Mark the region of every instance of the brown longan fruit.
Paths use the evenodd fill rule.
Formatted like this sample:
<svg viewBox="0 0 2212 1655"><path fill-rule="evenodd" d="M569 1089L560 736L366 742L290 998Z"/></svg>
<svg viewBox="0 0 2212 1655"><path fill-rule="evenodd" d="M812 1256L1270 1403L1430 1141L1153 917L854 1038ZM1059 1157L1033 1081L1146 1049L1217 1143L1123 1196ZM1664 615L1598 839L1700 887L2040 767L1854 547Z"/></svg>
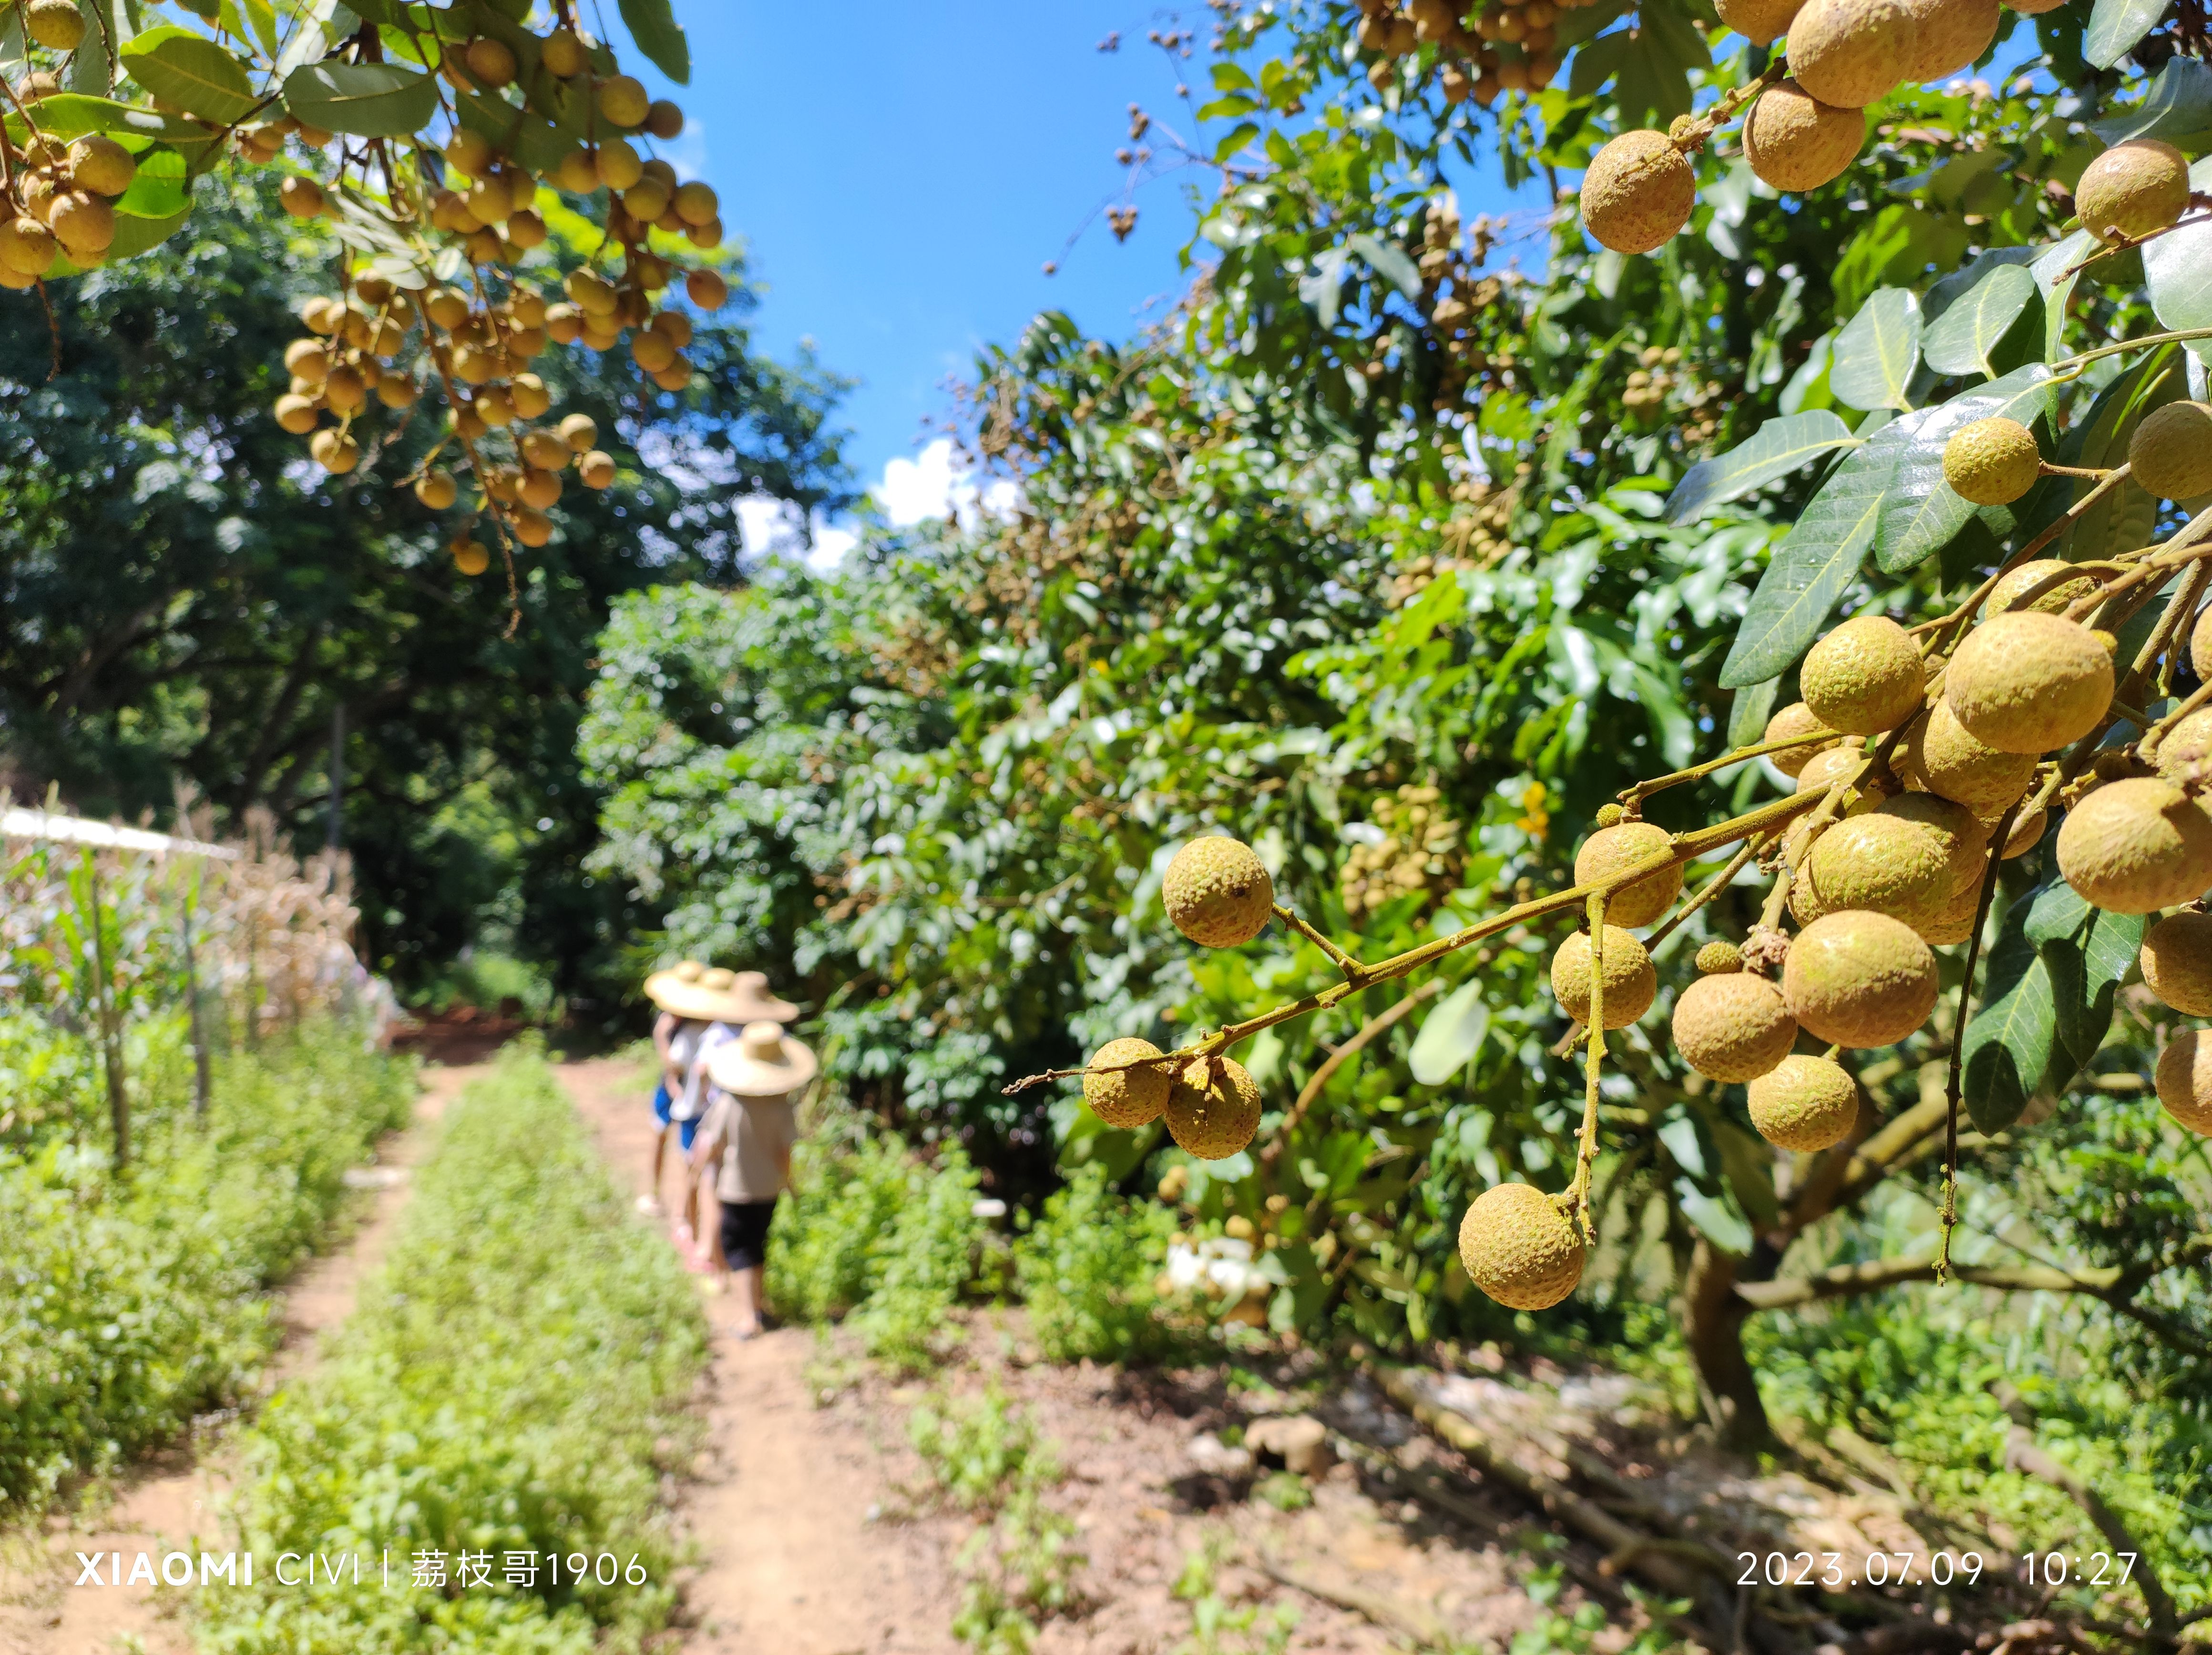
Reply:
<svg viewBox="0 0 2212 1655"><path fill-rule="evenodd" d="M1783 978L1784 997L1802 1027L1820 1040L1847 1047L1883 1046L1899 1041L1921 1026L1933 1009L1940 986L1936 961L1925 942L1910 926L1889 916L1853 910L1829 913L1805 926L1791 942Z"/></svg>
<svg viewBox="0 0 2212 1655"><path fill-rule="evenodd" d="M317 432L310 440L311 457L328 473L343 476L355 470L360 460L359 444L351 435L332 427Z"/></svg>
<svg viewBox="0 0 2212 1655"><path fill-rule="evenodd" d="M1674 1042L1683 1058L1696 1072L1725 1083L1747 1082L1770 1071L1790 1052L1798 1029L1778 987L1763 977L1739 971L1701 977L1689 985L1676 1003L1670 1024Z"/></svg>
<svg viewBox="0 0 2212 1655"><path fill-rule="evenodd" d="M1858 1114L1859 1100L1856 1084L1850 1074L1832 1060L1814 1056L1790 1055L1770 1072L1751 1082L1747 1100L1753 1123L1762 1137L1777 1147L1802 1153L1814 1153L1832 1148L1847 1139Z"/></svg>
<svg viewBox="0 0 2212 1655"><path fill-rule="evenodd" d="M1801 792L1826 791L1856 769L1866 755L1855 740L1846 745L1819 749L1798 773L1795 791Z"/></svg>
<svg viewBox="0 0 2212 1655"><path fill-rule="evenodd" d="M2191 910L2167 915L2151 927L2142 945L2140 959L2144 982L2160 1001L2173 1009L2192 1016L2212 1016L2212 915Z"/></svg>
<svg viewBox="0 0 2212 1655"><path fill-rule="evenodd" d="M2164 734L2155 750L2155 761L2160 775L2179 788L2193 776L2212 781L2212 707L2203 707L2185 716Z"/></svg>
<svg viewBox="0 0 2212 1655"><path fill-rule="evenodd" d="M1968 68L1986 51L1996 37L2001 16L2000 0L1913 0L1917 38L1901 78L1907 82L1927 83L1942 81Z"/></svg>
<svg viewBox="0 0 2212 1655"><path fill-rule="evenodd" d="M1716 9L1723 23L1753 44L1764 46L1786 33L1804 0L1716 0Z"/></svg>
<svg viewBox="0 0 2212 1655"><path fill-rule="evenodd" d="M596 95L596 106L601 118L617 128L628 130L642 126L651 109L651 99L643 83L629 75L616 75L601 82Z"/></svg>
<svg viewBox="0 0 2212 1655"><path fill-rule="evenodd" d="M1109 1126L1129 1130L1149 1124L1162 1114L1174 1079L1165 1064L1126 1068L1137 1059L1163 1056L1158 1047L1140 1038L1125 1037L1109 1041L1092 1055L1083 1078L1084 1098L1095 1114Z"/></svg>
<svg viewBox="0 0 2212 1655"><path fill-rule="evenodd" d="M1800 670L1800 691L1813 712L1827 726L1847 734L1872 735L1892 730L1919 710L1924 698L1924 676L1920 652L1908 631L1884 615L1865 615L1847 621L1814 643Z"/></svg>
<svg viewBox="0 0 2212 1655"><path fill-rule="evenodd" d="M1647 950L1626 929L1607 924L1604 937L1604 1027L1609 1030L1628 1027L1639 1020L1650 1007L1656 995L1656 974ZM1567 1015L1578 1022L1588 1023L1591 999L1590 938L1580 931L1571 934L1556 949L1551 965L1551 984Z"/></svg>
<svg viewBox="0 0 2212 1655"><path fill-rule="evenodd" d="M1623 821L1592 834L1577 852L1574 876L1577 886L1596 883L1660 856L1672 854L1672 837L1663 829L1643 821ZM1633 929L1651 924L1667 912L1680 892L1683 877L1680 862L1673 860L1613 892L1607 900L1607 923Z"/></svg>
<svg viewBox="0 0 2212 1655"><path fill-rule="evenodd" d="M1585 1243L1581 1231L1554 1198L1525 1183L1505 1183L1489 1188L1470 1205L1459 1230L1459 1248L1462 1264L1474 1284L1492 1300L1514 1310L1547 1310L1568 1297L1578 1284L1584 1267Z"/></svg>
<svg viewBox="0 0 2212 1655"><path fill-rule="evenodd" d="M27 0L21 11L24 29L33 42L57 52L73 52L83 40L86 32L85 18L73 0Z"/></svg>
<svg viewBox="0 0 2212 1655"><path fill-rule="evenodd" d="M1742 950L1737 944L1725 941L1716 941L1702 945L1694 959L1695 968L1702 974L1711 975L1740 972L1743 967Z"/></svg>
<svg viewBox="0 0 2212 1655"><path fill-rule="evenodd" d="M2158 778L2132 778L2109 782L2090 792L2069 811L2057 835L2057 853L2060 872L2075 891L2091 905L2118 913L2141 914L2196 900L2212 882L2212 821L2179 789Z"/></svg>
<svg viewBox="0 0 2212 1655"><path fill-rule="evenodd" d="M473 578L484 573L489 565L490 556L489 549L478 540L466 539L453 543L452 551L457 572L466 577Z"/></svg>
<svg viewBox="0 0 2212 1655"><path fill-rule="evenodd" d="M2039 755L2080 739L2096 727L2108 710L2115 688L2112 657L2087 627L2059 616L2030 610L1996 614L1975 627L1953 656L1946 679L1945 698L1960 725L1977 740L1999 752Z"/></svg>
<svg viewBox="0 0 2212 1655"><path fill-rule="evenodd" d="M1992 816L2021 797L2038 764L2035 755L2002 753L1977 740L1960 724L1947 700L1939 700L1930 712L1902 739L1893 755L1894 766L1908 784L1967 808L1979 816Z"/></svg>
<svg viewBox="0 0 2212 1655"><path fill-rule="evenodd" d="M120 196L128 190L136 175L137 162L129 151L111 138L99 134L89 134L76 139L67 150L70 182L88 192L110 197Z"/></svg>
<svg viewBox="0 0 2212 1655"><path fill-rule="evenodd" d="M583 41L574 30L565 27L557 27L546 35L540 49L540 63L546 71L557 78L568 79L583 72L589 65L588 52Z"/></svg>
<svg viewBox="0 0 2212 1655"><path fill-rule="evenodd" d="M1809 735L1826 727L1806 703L1801 700L1784 706L1770 718L1760 738L1763 744ZM1833 740L1787 749L1767 755L1769 762L1780 773L1793 779L1798 777L1814 755L1838 745Z"/></svg>
<svg viewBox="0 0 2212 1655"><path fill-rule="evenodd" d="M2089 162L2074 191L2075 206L2083 228L2104 240L2142 237L2174 223L2187 208L2191 192L2187 159L2174 145L2154 138L2136 138L2113 145Z"/></svg>
<svg viewBox="0 0 2212 1655"><path fill-rule="evenodd" d="M1743 124L1742 138L1745 157L1755 175L1772 188L1787 192L1803 192L1822 187L1846 172L1863 145L1867 123L1863 111L1825 105L1808 93L1793 79L1785 79L1759 95Z"/></svg>
<svg viewBox="0 0 2212 1655"><path fill-rule="evenodd" d="M728 299L728 284L720 273L712 270L700 269L687 274L685 284L688 298L702 310L710 312L720 308Z"/></svg>
<svg viewBox="0 0 2212 1655"><path fill-rule="evenodd" d="M414 486L414 492L419 502L429 510L442 511L453 506L458 499L458 487L453 474L442 469L434 469L417 479Z"/></svg>
<svg viewBox="0 0 2212 1655"><path fill-rule="evenodd" d="M2155 1092L2169 1115L2184 1128L2200 1136L2212 1137L2212 1040L2204 1040L2201 1030L2187 1029L2178 1032L2159 1057L2154 1073Z"/></svg>
<svg viewBox="0 0 2212 1655"><path fill-rule="evenodd" d="M2159 407L2142 420L2130 439L2129 451L2130 478L2154 494L2167 500L2190 500L2212 491L2212 406L2192 401L2179 401Z"/></svg>
<svg viewBox="0 0 2212 1655"><path fill-rule="evenodd" d="M519 66L514 52L503 42L489 37L479 37L469 42L462 57L470 78L483 86L500 88L509 84L515 79Z"/></svg>
<svg viewBox="0 0 2212 1655"><path fill-rule="evenodd" d="M1907 77L1907 70L1917 56L1919 24L1912 0L1807 0L1788 30L1788 58L1792 75L1813 97L1838 108L1862 108L1878 100Z"/></svg>
<svg viewBox="0 0 2212 1655"><path fill-rule="evenodd" d="M1194 1058L1176 1074L1162 1110L1171 1137L1178 1146L1199 1160L1221 1160L1244 1149L1255 1137L1263 1107L1258 1086L1241 1064L1227 1058Z"/></svg>
<svg viewBox="0 0 2212 1655"><path fill-rule="evenodd" d="M58 193L46 215L47 227L76 263L85 263L88 257L103 254L112 245L116 226L114 209L106 199L73 190Z"/></svg>
<svg viewBox="0 0 2212 1655"><path fill-rule="evenodd" d="M279 427L292 434L305 434L315 429L319 418L319 412L315 401L303 395L291 393L277 397L272 412Z"/></svg>
<svg viewBox="0 0 2212 1655"><path fill-rule="evenodd" d="M588 487L597 490L603 490L612 486L617 478L617 467L612 457L604 452L594 449L583 454L577 462L580 478Z"/></svg>
<svg viewBox="0 0 2212 1655"><path fill-rule="evenodd" d="M1249 846L1224 835L1214 834L1194 839L1179 850L1163 876L1163 899L1171 922L1188 939L1210 948L1237 947L1256 937L1271 917L1274 888L1266 866Z"/></svg>
<svg viewBox="0 0 2212 1655"><path fill-rule="evenodd" d="M1590 161L1580 190L1580 206L1584 226L1601 246L1620 253L1648 253L1667 242L1686 224L1695 204L1695 173L1689 161L1666 134L1645 129L1624 133L1609 141Z"/></svg>
<svg viewBox="0 0 2212 1655"><path fill-rule="evenodd" d="M1877 812L1851 817L1831 826L1814 845L1805 865L1825 912L1858 908L1893 917L1917 931L1940 915L1956 883L1951 859L1936 836L1898 816Z"/></svg>

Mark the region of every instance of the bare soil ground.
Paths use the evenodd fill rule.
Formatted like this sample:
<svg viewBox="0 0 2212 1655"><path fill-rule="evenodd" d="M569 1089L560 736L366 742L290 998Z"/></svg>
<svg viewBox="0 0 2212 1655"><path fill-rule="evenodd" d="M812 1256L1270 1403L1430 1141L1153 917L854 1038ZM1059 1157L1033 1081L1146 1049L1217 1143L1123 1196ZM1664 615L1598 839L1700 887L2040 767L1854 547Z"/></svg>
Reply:
<svg viewBox="0 0 2212 1655"><path fill-rule="evenodd" d="M0 1559L0 1655L101 1655L137 1646L147 1655L187 1655L191 1645L180 1625L165 1614L149 1585L77 1586L77 1553L160 1554L200 1545L227 1550L221 1503L230 1485L227 1433L237 1409L198 1421L188 1439L133 1469L87 1500L88 1509L58 1513L35 1536L19 1538ZM384 1256L411 1188L406 1171L422 1160L442 1111L480 1069L429 1067L411 1125L380 1145L377 1162L356 1180L363 1189L356 1222L336 1248L306 1264L277 1297L284 1338L262 1382L264 1399L314 1360L320 1337L350 1315L360 1283Z"/></svg>

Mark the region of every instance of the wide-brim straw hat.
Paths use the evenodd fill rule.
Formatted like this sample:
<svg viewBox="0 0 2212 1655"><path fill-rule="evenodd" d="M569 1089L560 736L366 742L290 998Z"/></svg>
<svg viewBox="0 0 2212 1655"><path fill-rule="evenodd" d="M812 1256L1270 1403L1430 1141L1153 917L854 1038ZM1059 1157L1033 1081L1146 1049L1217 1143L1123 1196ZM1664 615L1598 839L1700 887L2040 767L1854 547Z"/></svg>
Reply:
<svg viewBox="0 0 2212 1655"><path fill-rule="evenodd" d="M769 994L764 973L735 973L686 961L673 967L649 975L643 988L647 996L657 1007L685 1019L741 1025L764 1020L788 1021L797 1019L798 1008Z"/></svg>
<svg viewBox="0 0 2212 1655"><path fill-rule="evenodd" d="M747 1024L738 1040L716 1046L707 1057L708 1075L714 1085L735 1095L745 1097L774 1097L796 1092L818 1073L818 1060L809 1048L788 1036L776 1021L763 1020Z"/></svg>

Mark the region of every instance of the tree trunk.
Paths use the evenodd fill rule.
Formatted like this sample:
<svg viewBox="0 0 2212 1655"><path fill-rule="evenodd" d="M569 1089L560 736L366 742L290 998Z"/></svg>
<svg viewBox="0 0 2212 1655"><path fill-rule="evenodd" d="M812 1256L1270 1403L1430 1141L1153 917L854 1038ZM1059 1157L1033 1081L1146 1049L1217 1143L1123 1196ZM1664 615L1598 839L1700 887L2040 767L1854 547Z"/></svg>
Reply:
<svg viewBox="0 0 2212 1655"><path fill-rule="evenodd" d="M1748 1310L1734 1293L1741 1262L1700 1237L1696 1242L1683 1285L1688 1352L1704 1407L1723 1446L1737 1452L1752 1452L1770 1447L1773 1440L1754 1375L1741 1343L1741 1330Z"/></svg>

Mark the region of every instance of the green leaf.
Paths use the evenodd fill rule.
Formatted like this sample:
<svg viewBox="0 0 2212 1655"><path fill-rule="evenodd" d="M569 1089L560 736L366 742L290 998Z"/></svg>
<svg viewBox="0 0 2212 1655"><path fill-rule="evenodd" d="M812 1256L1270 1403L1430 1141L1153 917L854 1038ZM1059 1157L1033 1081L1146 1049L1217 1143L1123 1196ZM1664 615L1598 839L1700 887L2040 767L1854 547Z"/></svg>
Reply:
<svg viewBox="0 0 2212 1655"><path fill-rule="evenodd" d="M2148 922L2147 916L2118 914L2092 907L2061 880L2037 893L2024 926L2026 937L2039 949L2051 985L2055 1025L2059 1044L2044 1078L2046 1084L2061 1085L2094 1057L2110 1028L2117 988L2135 965Z"/></svg>
<svg viewBox="0 0 2212 1655"><path fill-rule="evenodd" d="M227 125L246 118L258 105L246 68L237 58L213 41L175 26L163 26L144 33L121 47L120 57L131 78L152 94L205 120Z"/></svg>
<svg viewBox="0 0 2212 1655"><path fill-rule="evenodd" d="M1569 94L1577 99L1593 96L1616 75L1633 49L1632 31L1623 30L1588 41L1575 52L1569 76Z"/></svg>
<svg viewBox="0 0 2212 1655"><path fill-rule="evenodd" d="M2097 69L2108 69L2153 29L2166 9L2166 0L2097 0L2082 37L2081 55Z"/></svg>
<svg viewBox="0 0 2212 1655"><path fill-rule="evenodd" d="M168 239L185 225L191 216L190 206L166 219L118 215L116 221L116 233L108 254L110 264L126 260L146 252Z"/></svg>
<svg viewBox="0 0 2212 1655"><path fill-rule="evenodd" d="M2107 146L2142 137L2160 139L2196 154L2212 143L2212 67L2193 58L2178 54L2168 58L2142 102L2090 124L2092 131Z"/></svg>
<svg viewBox="0 0 2212 1655"><path fill-rule="evenodd" d="M145 219L167 219L182 214L189 208L189 184L185 157L170 149L152 150L141 158L132 182L124 195L116 200L113 207L118 215Z"/></svg>
<svg viewBox="0 0 2212 1655"><path fill-rule="evenodd" d="M1464 984L1425 1017L1409 1057L1413 1080L1425 1086L1438 1086L1451 1077L1473 1057L1486 1038L1491 1015L1483 996L1484 984L1479 979Z"/></svg>
<svg viewBox="0 0 2212 1655"><path fill-rule="evenodd" d="M1225 161L1260 135L1261 128L1256 123L1243 120L1232 129L1216 146L1215 157L1216 161Z"/></svg>
<svg viewBox="0 0 2212 1655"><path fill-rule="evenodd" d="M2118 465L2124 458L2134 431L2148 412L2187 395L2182 358L2170 345L2148 354L2105 386L2085 415L2075 419L2056 457L2060 464L2094 468ZM2158 501L2131 479L2122 483L2081 516L2055 545L2051 555L2072 561L2099 559L2146 545L2155 522ZM2050 509L2054 516L2095 486L2083 479L2069 489L2052 491Z"/></svg>
<svg viewBox="0 0 2212 1655"><path fill-rule="evenodd" d="M437 109L437 87L431 76L393 64L315 63L295 69L283 83L287 112L307 124L350 136L394 137L414 133L428 124Z"/></svg>
<svg viewBox="0 0 2212 1655"><path fill-rule="evenodd" d="M670 80L680 85L688 83L690 66L688 45L684 30L674 20L669 0L620 0L619 11L636 45L647 59Z"/></svg>
<svg viewBox="0 0 2212 1655"><path fill-rule="evenodd" d="M1887 445L1896 452L1889 494L1883 504L1875 550L1879 568L1893 574L1917 566L1950 540L1972 516L1976 508L1950 488L1942 475L1942 454L1949 436L1962 426L1984 418L2005 416L2032 426L2049 412L2051 402L2051 369L2037 361L1975 391L1903 416L1878 433L1869 445Z"/></svg>
<svg viewBox="0 0 2212 1655"><path fill-rule="evenodd" d="M2036 282L2031 271L2014 263L1995 266L1928 328L1923 344L1924 358L1931 370L1946 374L1980 373L1989 378L1997 377L1991 354L2036 299Z"/></svg>
<svg viewBox="0 0 2212 1655"><path fill-rule="evenodd" d="M1241 66L1234 63L1224 62L1213 64L1209 73L1216 90L1224 92L1256 90L1255 85L1249 74Z"/></svg>
<svg viewBox="0 0 2212 1655"><path fill-rule="evenodd" d="M1773 555L1755 590L1719 679L1722 688L1740 688L1778 676L1789 668L1822 631L1875 540L1885 494L1893 479L1897 446L1876 441L1853 452L1820 488Z"/></svg>
<svg viewBox="0 0 2212 1655"><path fill-rule="evenodd" d="M2045 1077L2056 1032L2056 1011L2048 967L2026 929L2033 904L2022 900L2007 912L1990 960L1982 1005L1968 1023L1964 1050L1963 1100L1977 1130L1991 1134L2013 1125Z"/></svg>
<svg viewBox="0 0 2212 1655"><path fill-rule="evenodd" d="M1758 743L1771 718L1781 681L1776 676L1737 690L1731 706L1726 739L1730 749Z"/></svg>
<svg viewBox="0 0 2212 1655"><path fill-rule="evenodd" d="M1346 237L1346 248L1364 259L1376 272L1392 282L1408 298L1418 297L1421 284L1416 264L1400 249L1364 233Z"/></svg>
<svg viewBox="0 0 2212 1655"><path fill-rule="evenodd" d="M1750 1224L1728 1199L1704 1193L1687 1177L1677 1178L1674 1187L1678 1203L1685 1217L1722 1251L1737 1258L1749 1255L1754 1237Z"/></svg>
<svg viewBox="0 0 2212 1655"><path fill-rule="evenodd" d="M1922 328L1917 301L1908 290L1887 287L1876 291L1836 337L1829 385L1833 394L1850 406L1863 409L1911 408L1906 394L1918 358Z"/></svg>
<svg viewBox="0 0 2212 1655"><path fill-rule="evenodd" d="M1832 411L1822 409L1766 421L1750 438L1730 451L1695 464L1667 499L1664 515L1668 523L1683 523L1801 468L1818 455L1855 440L1849 427Z"/></svg>
<svg viewBox="0 0 2212 1655"><path fill-rule="evenodd" d="M2178 228L2144 244L2140 250L2148 299L2154 315L2166 329L2178 330L2212 326L2212 221L2199 221ZM2212 187L2212 158L2192 164L2190 173L2192 188L2201 191Z"/></svg>
<svg viewBox="0 0 2212 1655"><path fill-rule="evenodd" d="M2095 242L2086 231L2076 230L2044 252L2031 266L2044 306L2045 361L2056 361L2062 355L2063 330L2069 300L2080 273L2067 274L2094 249Z"/></svg>

